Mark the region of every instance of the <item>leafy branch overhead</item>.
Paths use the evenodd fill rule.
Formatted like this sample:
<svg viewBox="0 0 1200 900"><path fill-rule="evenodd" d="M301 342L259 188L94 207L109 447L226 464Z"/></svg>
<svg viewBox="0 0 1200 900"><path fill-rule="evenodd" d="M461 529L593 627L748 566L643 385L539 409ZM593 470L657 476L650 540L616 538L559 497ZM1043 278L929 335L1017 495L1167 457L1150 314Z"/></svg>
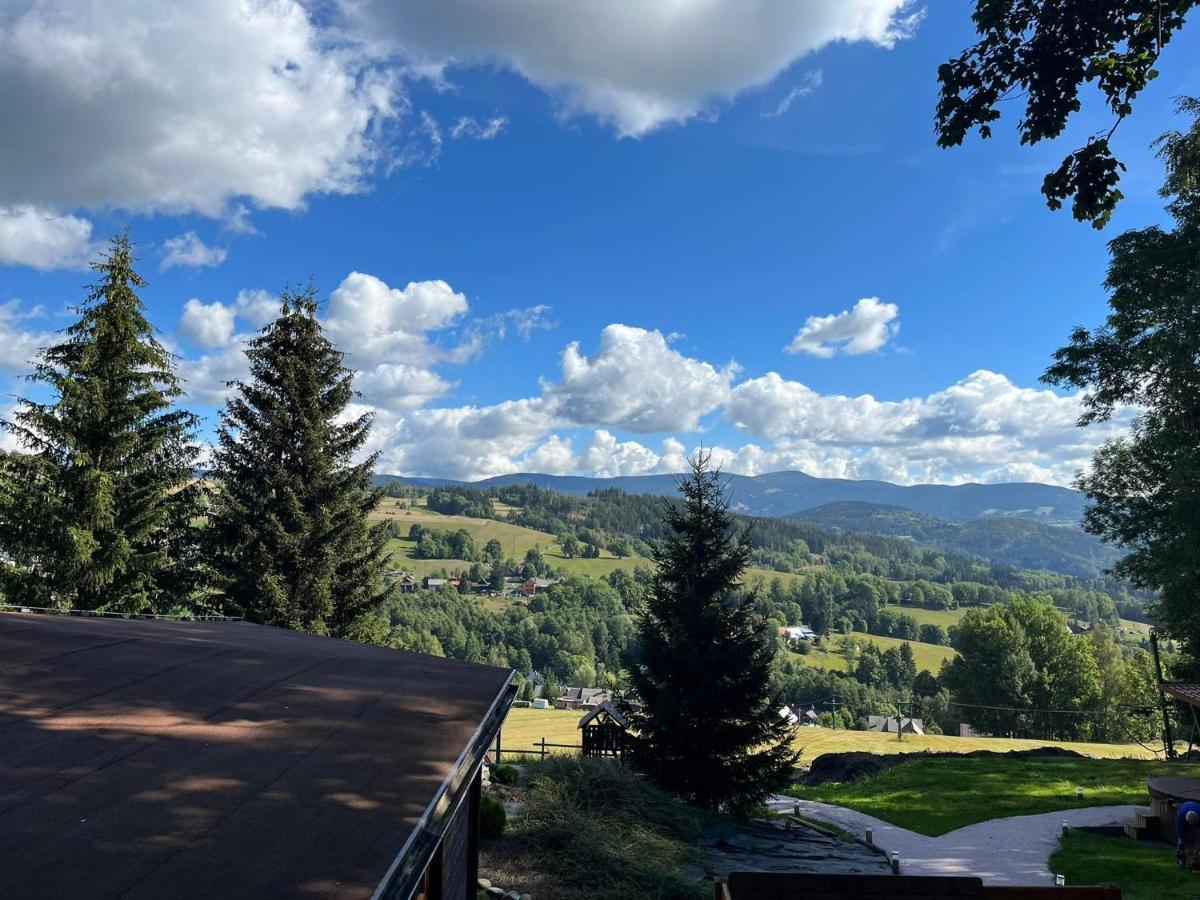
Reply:
<svg viewBox="0 0 1200 900"><path fill-rule="evenodd" d="M1198 0L977 0L973 20L981 40L939 68L940 95L934 120L939 147L959 146L973 128L985 139L1001 116L1001 103L1024 100L1024 112L1017 125L1022 145L1060 137L1072 115L1081 109L1080 88L1094 83L1114 117L1111 127L1090 136L1085 145L1068 154L1058 169L1046 175L1041 189L1051 209L1057 209L1070 199L1074 218L1102 228L1123 196L1118 186L1124 166L1113 154L1109 142L1120 122L1132 112L1135 99L1158 73L1155 67L1160 55Z"/></svg>

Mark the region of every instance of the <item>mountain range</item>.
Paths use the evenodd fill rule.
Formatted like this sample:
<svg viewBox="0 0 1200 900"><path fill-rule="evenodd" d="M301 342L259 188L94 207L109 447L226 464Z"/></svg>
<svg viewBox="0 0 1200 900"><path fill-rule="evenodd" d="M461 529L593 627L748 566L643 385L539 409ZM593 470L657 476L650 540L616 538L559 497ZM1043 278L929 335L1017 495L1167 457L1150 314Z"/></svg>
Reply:
<svg viewBox="0 0 1200 900"><path fill-rule="evenodd" d="M902 508L920 514L953 521L997 517L1017 518L1047 525L1078 525L1085 500L1079 492L1063 487L1034 483L937 485L927 484L906 486L880 481L817 478L798 471L783 471L754 476L728 475L733 509L749 515L784 516L833 503L854 502ZM634 494L675 494L678 475L651 475L604 478L518 473L469 482L443 479L378 475L378 483L398 479L407 483L426 486L459 485L481 488L530 483L566 494L584 495L596 489L615 488Z"/></svg>

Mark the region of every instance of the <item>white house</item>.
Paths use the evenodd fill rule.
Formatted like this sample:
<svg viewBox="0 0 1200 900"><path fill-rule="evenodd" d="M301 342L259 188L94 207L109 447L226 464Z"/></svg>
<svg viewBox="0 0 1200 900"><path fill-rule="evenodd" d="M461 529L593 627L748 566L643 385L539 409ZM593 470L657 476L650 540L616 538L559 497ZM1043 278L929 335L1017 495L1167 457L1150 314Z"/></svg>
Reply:
<svg viewBox="0 0 1200 900"><path fill-rule="evenodd" d="M816 640L817 634L811 629L806 626L801 625L799 626L785 626L780 628L780 634L792 643L804 641L804 642Z"/></svg>

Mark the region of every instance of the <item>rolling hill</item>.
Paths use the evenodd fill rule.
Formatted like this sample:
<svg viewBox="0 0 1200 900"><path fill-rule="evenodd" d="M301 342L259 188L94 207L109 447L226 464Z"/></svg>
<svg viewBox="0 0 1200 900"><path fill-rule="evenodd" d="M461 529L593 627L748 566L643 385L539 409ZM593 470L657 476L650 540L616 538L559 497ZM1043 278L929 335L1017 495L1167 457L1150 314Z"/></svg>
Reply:
<svg viewBox="0 0 1200 900"><path fill-rule="evenodd" d="M938 485L903 486L881 481L817 478L796 470L752 476L729 475L733 506L740 513L762 516L782 516L836 502L849 501L902 507L924 515L949 520L1010 517L1048 524L1078 524L1083 506L1083 495L1067 488L1035 483ZM471 482L387 475L376 476L380 483L395 479L421 486L465 485L479 488L530 483L565 494L582 495L598 489L615 488L634 494L674 495L677 475L654 475L601 478L518 473Z"/></svg>
<svg viewBox="0 0 1200 900"><path fill-rule="evenodd" d="M1076 527L1048 525L1015 517L995 517L953 521L922 514L902 507L851 501L840 501L793 513L788 518L838 532L864 533L911 539L917 543L974 556L1020 569L1045 570L1083 577L1099 577L1119 559L1119 551Z"/></svg>

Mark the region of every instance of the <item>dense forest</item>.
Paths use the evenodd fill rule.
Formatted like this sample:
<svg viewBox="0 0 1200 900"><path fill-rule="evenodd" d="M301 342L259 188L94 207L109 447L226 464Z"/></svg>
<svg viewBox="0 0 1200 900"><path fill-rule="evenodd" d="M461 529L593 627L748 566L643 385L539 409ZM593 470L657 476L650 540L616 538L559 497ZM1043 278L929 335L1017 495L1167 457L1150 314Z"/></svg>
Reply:
<svg viewBox="0 0 1200 900"><path fill-rule="evenodd" d="M1119 554L1114 547L1072 525L1048 525L1010 516L991 516L975 519L950 521L918 513L902 507L849 501L828 504L793 514L787 518L808 523L828 530L886 535L909 538L919 543L973 556L1021 569L1043 570L1084 577L1100 577L1118 560Z"/></svg>

